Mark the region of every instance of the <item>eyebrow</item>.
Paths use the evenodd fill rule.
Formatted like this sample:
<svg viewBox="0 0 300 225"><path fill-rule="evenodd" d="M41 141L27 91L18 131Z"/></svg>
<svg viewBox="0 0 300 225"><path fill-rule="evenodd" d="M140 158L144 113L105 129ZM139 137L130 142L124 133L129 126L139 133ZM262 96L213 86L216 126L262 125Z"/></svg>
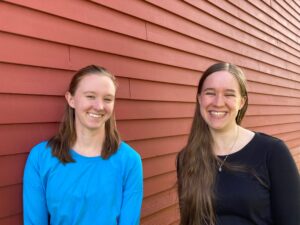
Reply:
<svg viewBox="0 0 300 225"><path fill-rule="evenodd" d="M85 91L87 92L83 92L83 94L95 94L96 96L97 93L93 91ZM106 96L115 97L115 95L109 94L104 95Z"/></svg>
<svg viewBox="0 0 300 225"><path fill-rule="evenodd" d="M107 94L109 95L105 95L105 97L113 97L114 99L115 95Z"/></svg>
<svg viewBox="0 0 300 225"><path fill-rule="evenodd" d="M236 90L232 89L227 89L224 91L229 92L234 92L235 94Z"/></svg>
<svg viewBox="0 0 300 225"><path fill-rule="evenodd" d="M235 93L237 91L233 89L225 89L225 92L231 92ZM207 88L202 91L215 91L215 89L213 88Z"/></svg>

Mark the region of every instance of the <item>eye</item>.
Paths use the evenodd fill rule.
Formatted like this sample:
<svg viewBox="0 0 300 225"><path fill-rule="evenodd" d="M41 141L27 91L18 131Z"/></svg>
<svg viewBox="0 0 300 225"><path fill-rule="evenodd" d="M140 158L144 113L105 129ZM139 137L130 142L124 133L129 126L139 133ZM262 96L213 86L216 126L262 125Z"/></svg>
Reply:
<svg viewBox="0 0 300 225"><path fill-rule="evenodd" d="M95 99L95 96L93 95L87 95L86 98L91 99Z"/></svg>
<svg viewBox="0 0 300 225"><path fill-rule="evenodd" d="M212 96L216 94L213 92L205 92L205 95L209 95Z"/></svg>
<svg viewBox="0 0 300 225"><path fill-rule="evenodd" d="M112 102L114 100L111 98L104 98L104 101L107 102Z"/></svg>

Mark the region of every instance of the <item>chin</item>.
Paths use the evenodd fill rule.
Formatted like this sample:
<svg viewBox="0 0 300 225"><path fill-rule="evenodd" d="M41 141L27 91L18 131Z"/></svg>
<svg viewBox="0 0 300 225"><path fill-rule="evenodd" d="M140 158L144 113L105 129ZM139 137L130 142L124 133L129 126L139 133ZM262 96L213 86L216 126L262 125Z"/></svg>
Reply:
<svg viewBox="0 0 300 225"><path fill-rule="evenodd" d="M94 124L96 123L91 124L87 124L86 127L91 130L95 130L100 129L103 127L104 127L105 123L104 122L102 123Z"/></svg>
<svg viewBox="0 0 300 225"><path fill-rule="evenodd" d="M210 129L218 131L225 130L228 126L224 124L216 124L208 123L208 125Z"/></svg>

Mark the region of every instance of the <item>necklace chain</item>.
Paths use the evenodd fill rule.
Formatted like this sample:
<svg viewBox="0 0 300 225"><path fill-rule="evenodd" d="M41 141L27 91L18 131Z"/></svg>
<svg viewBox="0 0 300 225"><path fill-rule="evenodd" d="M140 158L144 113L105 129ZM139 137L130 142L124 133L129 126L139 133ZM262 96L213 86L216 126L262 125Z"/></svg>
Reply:
<svg viewBox="0 0 300 225"><path fill-rule="evenodd" d="M218 166L218 171L221 172L222 172L222 168L228 157L231 153L233 149L233 148L235 145L237 141L239 134L239 127L237 127L237 131L235 139L231 147L229 152L221 162L217 161L219 168Z"/></svg>

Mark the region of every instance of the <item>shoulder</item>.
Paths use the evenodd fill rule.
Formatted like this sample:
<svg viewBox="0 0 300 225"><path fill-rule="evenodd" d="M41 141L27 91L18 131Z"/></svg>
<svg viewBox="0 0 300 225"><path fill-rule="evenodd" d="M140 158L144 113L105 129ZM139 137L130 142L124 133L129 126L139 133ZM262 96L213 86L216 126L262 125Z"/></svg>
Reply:
<svg viewBox="0 0 300 225"><path fill-rule="evenodd" d="M42 157L40 156L47 154L45 155L51 154L51 149L47 145L48 142L47 141L43 141L36 145L32 148L29 154L29 156L34 158L38 157Z"/></svg>
<svg viewBox="0 0 300 225"><path fill-rule="evenodd" d="M140 161L141 159L141 157L137 151L136 151L129 145L123 141L120 144L119 148L117 152L117 153L122 159L127 160L132 160L137 161L135 160Z"/></svg>
<svg viewBox="0 0 300 225"><path fill-rule="evenodd" d="M268 143L270 144L278 142L282 142L282 140L276 137L269 135L265 133L259 132L255 132L255 136L257 141L267 144Z"/></svg>
<svg viewBox="0 0 300 225"><path fill-rule="evenodd" d="M253 147L257 148L260 151L264 151L271 152L275 150L282 149L284 148L285 149L287 148L284 142L280 139L276 137L263 133L259 132L255 132L255 135L252 141Z"/></svg>
<svg viewBox="0 0 300 225"><path fill-rule="evenodd" d="M244 151L240 151L240 156L248 160L252 161L256 163L267 162L272 158L275 156L282 155L288 155L289 151L287 147L283 141L278 138L269 135L264 133L259 132L255 132L255 134L251 141L245 146Z"/></svg>
<svg viewBox="0 0 300 225"><path fill-rule="evenodd" d="M119 166L121 167L126 171L131 171L132 169L140 171L142 170L142 162L141 157L138 152L137 152L129 145L123 141L122 141L117 152L114 157L115 158L113 159L117 161Z"/></svg>
<svg viewBox="0 0 300 225"><path fill-rule="evenodd" d="M272 136L269 135L264 133L256 132L254 141L256 142L254 143L262 146L266 149L270 151L275 151L279 149L287 149L287 147L284 142L280 139L276 137Z"/></svg>
<svg viewBox="0 0 300 225"><path fill-rule="evenodd" d="M291 153L290 152L286 144L281 139L262 133L256 133L256 141L259 146L259 150L261 151L265 151L269 160L279 160L281 161L286 160L291 161L292 159Z"/></svg>
<svg viewBox="0 0 300 225"><path fill-rule="evenodd" d="M53 161L51 160L57 161L55 157L53 155L52 157L51 147L48 146L48 141L43 141L33 147L30 152L27 160L32 163L41 164L43 164L49 161Z"/></svg>

